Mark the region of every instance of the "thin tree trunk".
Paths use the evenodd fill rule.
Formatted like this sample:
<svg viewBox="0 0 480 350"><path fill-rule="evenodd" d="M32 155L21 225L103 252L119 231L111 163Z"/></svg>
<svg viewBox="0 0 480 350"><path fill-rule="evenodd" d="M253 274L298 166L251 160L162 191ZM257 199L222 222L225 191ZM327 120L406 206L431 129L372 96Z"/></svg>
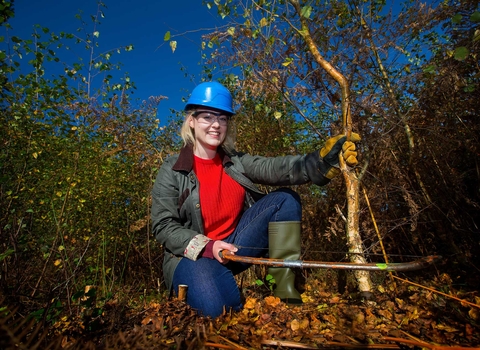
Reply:
<svg viewBox="0 0 480 350"><path fill-rule="evenodd" d="M343 173L347 186L347 206L348 210L347 229L347 240L349 251L352 254L350 258L351 262L363 264L367 262L363 253L362 239L359 233L359 207L360 193L359 189L360 185L360 181L355 172L346 169L341 173ZM372 286L369 271L361 271L359 270L354 272L358 285L359 292L371 292ZM345 163L342 167L347 168Z"/></svg>
<svg viewBox="0 0 480 350"><path fill-rule="evenodd" d="M348 247L351 254L351 261L357 263L367 263L363 253L362 240L359 231L359 187L360 182L355 172L344 163L342 157L340 157L341 169L346 182L347 191L348 213L346 226ZM302 27L299 33L305 41L310 52L314 57L315 61L333 78L338 82L341 88L342 96L342 116L344 131L349 141L351 130L351 116L349 84L345 77L339 72L327 61L323 57L320 53L317 46L311 37L306 18L302 16L302 11L298 0L289 0L294 7L300 19ZM372 287L369 271L356 271L355 274L360 292L370 292Z"/></svg>

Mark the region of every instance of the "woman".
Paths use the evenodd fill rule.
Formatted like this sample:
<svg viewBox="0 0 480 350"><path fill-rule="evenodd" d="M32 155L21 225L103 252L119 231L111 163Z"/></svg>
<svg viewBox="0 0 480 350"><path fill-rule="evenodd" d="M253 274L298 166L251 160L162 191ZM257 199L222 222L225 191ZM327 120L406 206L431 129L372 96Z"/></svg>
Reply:
<svg viewBox="0 0 480 350"><path fill-rule="evenodd" d="M323 149L304 156L262 157L239 153L233 149L233 141L229 124L234 113L231 93L219 82L207 82L199 85L194 89L185 107L186 115L181 131L184 145L179 154L166 159L157 176L152 193L152 223L155 236L165 249L163 270L167 287L178 294L178 285L188 285L187 302L202 315L216 317L226 310L240 310L242 306L240 294L234 276L247 268L246 264L226 262L219 253L224 249L240 255L256 257L264 255L268 250L270 258L298 259L300 254L300 234L301 206L299 195L288 189L280 189L264 196L253 183L276 186L296 185L312 182L318 185L326 185L338 172L338 156L343 147L343 157L351 167L357 163L354 144L341 135L329 140ZM289 268L270 268L269 273L273 275L276 284L275 295L290 303L301 303L301 296L294 287L294 274ZM352 142L360 139L357 134L352 134Z"/></svg>

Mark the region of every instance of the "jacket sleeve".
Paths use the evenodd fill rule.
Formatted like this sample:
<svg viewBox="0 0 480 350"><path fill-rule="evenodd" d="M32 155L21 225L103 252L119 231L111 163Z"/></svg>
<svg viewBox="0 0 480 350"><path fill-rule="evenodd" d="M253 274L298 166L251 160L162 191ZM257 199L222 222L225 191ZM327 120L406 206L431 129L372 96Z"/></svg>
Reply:
<svg viewBox="0 0 480 350"><path fill-rule="evenodd" d="M259 184L279 186L296 185L304 184L310 182L320 186L327 185L330 181L321 170L325 168L323 160L320 156L318 150L306 155L291 155L276 157L270 157L254 156L246 154L239 155L246 174L252 181Z"/></svg>
<svg viewBox="0 0 480 350"><path fill-rule="evenodd" d="M321 186L328 184L331 180L325 176L327 170L330 166L326 163L320 155L320 151L315 151L310 153L305 156L305 168L308 176L311 181L315 184Z"/></svg>
<svg viewBox="0 0 480 350"><path fill-rule="evenodd" d="M157 241L163 245L166 249L175 255L187 257L192 260L196 260L210 239L197 231L185 227L181 220L178 208L180 195L177 176L171 168L170 162L167 159L159 171L156 178L152 191L152 204L151 209L152 227L153 233Z"/></svg>

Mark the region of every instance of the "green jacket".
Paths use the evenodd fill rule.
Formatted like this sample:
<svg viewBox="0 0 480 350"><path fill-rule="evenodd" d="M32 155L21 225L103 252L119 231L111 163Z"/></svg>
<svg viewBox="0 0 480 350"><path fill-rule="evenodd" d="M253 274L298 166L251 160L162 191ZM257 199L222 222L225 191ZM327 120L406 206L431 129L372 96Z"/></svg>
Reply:
<svg viewBox="0 0 480 350"><path fill-rule="evenodd" d="M151 213L153 233L165 250L163 269L166 286L171 289L175 268L184 256L195 261L210 239L204 235L198 181L193 170L193 150L192 146L185 146L179 153L166 159L158 173L152 192L152 204ZM277 186L299 185L311 182L318 185L326 185L330 180L326 178L320 170L326 167L317 150L305 156L298 156L262 157L239 153L235 151L227 153L222 149L218 149L226 173L246 189L245 208L249 207L264 194L254 184Z"/></svg>

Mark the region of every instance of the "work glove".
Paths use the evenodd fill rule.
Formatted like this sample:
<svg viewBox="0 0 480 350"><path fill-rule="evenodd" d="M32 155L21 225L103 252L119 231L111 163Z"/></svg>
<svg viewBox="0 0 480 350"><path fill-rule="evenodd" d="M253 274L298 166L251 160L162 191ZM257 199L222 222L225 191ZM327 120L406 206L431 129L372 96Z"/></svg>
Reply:
<svg viewBox="0 0 480 350"><path fill-rule="evenodd" d="M339 164L339 154L342 150L342 155L345 161L348 166L355 166L358 162L355 142L361 141L360 135L356 133L351 133L350 141L346 141L346 135L338 135L327 140L326 144L319 152L321 157L326 164L324 176L329 179L331 179L340 173Z"/></svg>

